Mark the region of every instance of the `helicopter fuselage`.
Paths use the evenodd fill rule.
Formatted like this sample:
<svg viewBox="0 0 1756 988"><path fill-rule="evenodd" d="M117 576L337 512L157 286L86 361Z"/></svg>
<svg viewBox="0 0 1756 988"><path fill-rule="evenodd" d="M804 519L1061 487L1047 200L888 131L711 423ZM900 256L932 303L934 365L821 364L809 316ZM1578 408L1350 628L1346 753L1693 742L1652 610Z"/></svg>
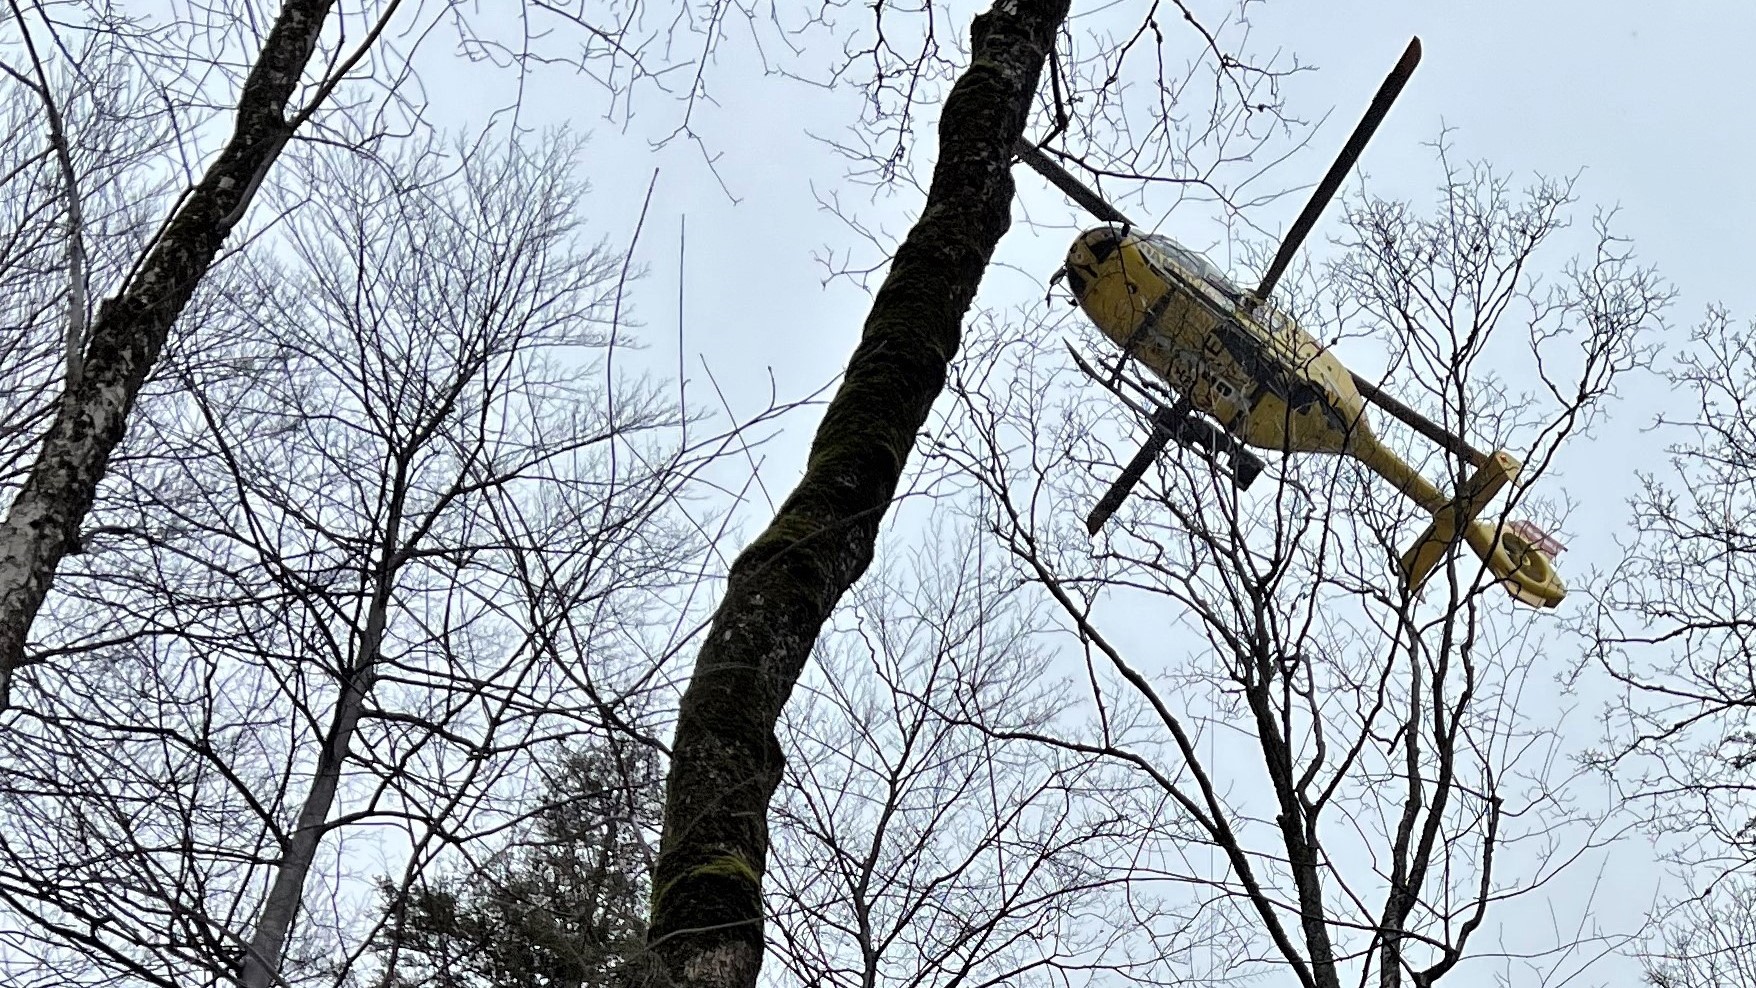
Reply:
<svg viewBox="0 0 1756 988"><path fill-rule="evenodd" d="M1541 542L1517 528L1478 519L1489 500L1516 477L1521 464L1503 449L1489 456L1352 373L1288 316L1265 304L1275 285L1421 59L1419 38L1411 41L1276 252L1253 294L1242 291L1204 258L1159 235L1139 233L1121 213L1025 139L1016 142L1017 155L1108 225L1084 231L1070 248L1064 270L1080 306L1105 335L1177 393L1179 400L1152 412L1153 432L1086 522L1094 535L1172 438L1188 446L1192 414L1201 412L1244 444L1282 453L1329 453L1349 456L1386 480L1432 515L1432 522L1401 559L1407 590L1416 591L1459 541L1467 542L1492 574L1521 602L1538 607L1555 607L1566 593ZM1445 495L1372 433L1363 414L1367 398L1475 468ZM1231 463L1235 487L1249 486L1236 456Z"/></svg>
<svg viewBox="0 0 1756 988"><path fill-rule="evenodd" d="M1248 445L1285 453L1328 453L1352 456L1434 515L1433 522L1402 560L1412 586L1418 586L1454 542L1467 541L1514 597L1533 606L1554 607L1566 592L1547 555L1520 532L1475 520L1488 499L1515 476L1520 464L1506 452L1495 453L1454 498L1445 495L1376 438L1364 415L1366 401L1346 367L1285 314L1247 296L1204 258L1166 238L1111 225L1082 232L1069 250L1065 272L1080 306L1103 333L1198 409Z"/></svg>
<svg viewBox="0 0 1756 988"><path fill-rule="evenodd" d="M1203 258L1164 237L1104 225L1081 234L1068 252L1066 269L1073 292L1089 318L1108 337L1197 408L1249 445L1280 452L1357 453L1362 443L1373 444L1362 417L1365 402L1346 367L1287 316L1266 305L1246 306L1247 297Z"/></svg>

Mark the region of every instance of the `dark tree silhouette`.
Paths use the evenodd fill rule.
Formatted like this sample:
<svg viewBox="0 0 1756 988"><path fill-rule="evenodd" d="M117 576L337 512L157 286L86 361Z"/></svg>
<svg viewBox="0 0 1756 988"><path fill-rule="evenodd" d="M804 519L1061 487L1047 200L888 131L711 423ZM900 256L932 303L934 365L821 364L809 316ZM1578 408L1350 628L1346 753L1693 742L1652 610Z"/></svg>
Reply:
<svg viewBox="0 0 1756 988"><path fill-rule="evenodd" d="M972 24L970 65L945 99L939 127L940 153L920 219L900 246L876 295L858 347L816 433L804 476L766 529L738 556L681 703L667 784L664 833L655 872L650 941L655 961L676 984L754 988L764 952L762 878L768 854L767 807L784 768L774 728L829 613L871 562L877 534L929 409L943 389L948 364L958 350L962 322L997 243L1010 225L1012 145L1021 137L1042 69L1068 7L1066 0L1003 0Z"/></svg>
<svg viewBox="0 0 1756 988"><path fill-rule="evenodd" d="M644 834L658 827L661 784L657 752L619 737L597 747L572 749L558 760L558 771L546 782L526 834L481 869L465 874L438 876L405 890L387 878L380 884L388 920L375 947L388 967L388 985L433 985L442 988L594 988L615 983L623 964L643 948L650 861Z"/></svg>

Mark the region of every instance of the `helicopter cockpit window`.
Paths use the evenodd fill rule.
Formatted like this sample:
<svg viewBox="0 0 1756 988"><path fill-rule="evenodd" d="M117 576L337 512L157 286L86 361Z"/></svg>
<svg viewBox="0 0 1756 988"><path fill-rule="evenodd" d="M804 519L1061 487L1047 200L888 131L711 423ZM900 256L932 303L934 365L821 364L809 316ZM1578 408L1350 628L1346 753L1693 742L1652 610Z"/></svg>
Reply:
<svg viewBox="0 0 1756 988"><path fill-rule="evenodd" d="M1148 244L1169 255L1180 266L1195 273L1210 285L1235 300L1242 297L1243 291L1228 279L1220 269L1200 253L1189 249L1162 235L1152 235L1146 238Z"/></svg>

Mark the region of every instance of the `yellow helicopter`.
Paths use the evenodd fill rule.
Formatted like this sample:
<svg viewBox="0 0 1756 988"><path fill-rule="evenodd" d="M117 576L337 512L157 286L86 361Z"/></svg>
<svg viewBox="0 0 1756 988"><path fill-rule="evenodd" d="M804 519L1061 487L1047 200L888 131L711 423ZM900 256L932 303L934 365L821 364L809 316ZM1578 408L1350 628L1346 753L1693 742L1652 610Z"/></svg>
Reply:
<svg viewBox="0 0 1756 988"><path fill-rule="evenodd" d="M1204 257L1161 235L1146 233L1027 141L1018 142L1017 155L1104 223L1075 239L1062 272L1081 308L1124 355L1145 366L1178 396L1169 408L1141 387L1151 405L1152 435L1087 518L1087 529L1095 535L1170 441L1228 456L1235 485L1246 489L1264 467L1244 445L1285 453L1325 453L1352 456L1432 515L1433 521L1400 559L1406 585L1414 593L1459 541L1467 542L1511 596L1531 607L1555 607L1566 593L1551 560L1561 547L1528 523L1491 524L1477 519L1496 494L1515 478L1522 464L1505 450L1487 455L1353 373L1288 316L1266 304L1274 286L1421 59L1419 38L1412 41L1291 229L1258 287L1251 293L1238 288ZM1366 404L1375 404L1471 465L1473 473L1451 497L1445 494L1376 438L1364 415ZM1120 370L1107 381L1081 360L1080 369L1120 394Z"/></svg>

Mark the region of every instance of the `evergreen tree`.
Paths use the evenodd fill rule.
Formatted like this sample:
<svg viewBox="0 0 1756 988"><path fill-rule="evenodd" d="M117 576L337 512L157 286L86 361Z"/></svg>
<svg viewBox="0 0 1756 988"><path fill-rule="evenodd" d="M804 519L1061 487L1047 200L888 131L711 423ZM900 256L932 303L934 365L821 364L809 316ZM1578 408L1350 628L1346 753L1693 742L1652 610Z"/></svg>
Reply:
<svg viewBox="0 0 1756 988"><path fill-rule="evenodd" d="M380 884L387 920L375 946L381 960L392 969L388 985L445 988L586 988L611 984L625 959L639 951L644 940L650 869L646 835L657 830L661 797L658 762L651 749L616 745L568 752L556 776L548 780L523 836L485 867L463 874L444 875L403 891L386 879Z"/></svg>

